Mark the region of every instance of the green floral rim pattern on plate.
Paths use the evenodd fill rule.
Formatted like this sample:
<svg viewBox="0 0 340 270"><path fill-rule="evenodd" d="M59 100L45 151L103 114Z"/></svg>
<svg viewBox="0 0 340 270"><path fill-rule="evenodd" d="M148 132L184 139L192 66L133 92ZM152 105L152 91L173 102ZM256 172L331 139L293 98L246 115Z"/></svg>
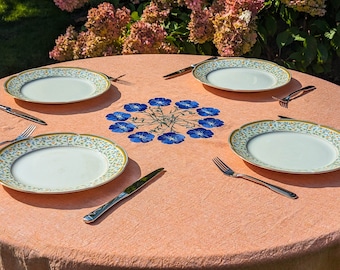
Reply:
<svg viewBox="0 0 340 270"><path fill-rule="evenodd" d="M93 135L87 134L63 133L53 133L49 134L44 134L11 144L0 150L0 183L10 188L21 191L33 193L66 193L84 190L96 187L104 184L112 180L123 172L128 160L125 150L109 139ZM105 173L98 178L92 180L84 185L77 186L71 189L51 189L28 186L18 181L13 177L12 171L12 166L17 159L30 152L51 147L62 147L64 146L81 147L100 152L104 156L107 161L108 167Z"/></svg>
<svg viewBox="0 0 340 270"><path fill-rule="evenodd" d="M248 144L251 139L262 134L273 132L287 131L315 136L328 142L334 146L337 150L337 158L330 164L321 168L317 168L314 170L297 170L292 172L295 173L305 174L310 173L324 173L334 171L340 168L340 132L332 128L326 126L322 126L308 121L292 120L263 120L245 124L238 129L233 131L229 137L229 143L232 150L239 156L246 161L252 164L266 169L284 172L290 172L281 168L271 166L257 159L248 152Z"/></svg>
<svg viewBox="0 0 340 270"><path fill-rule="evenodd" d="M220 58L216 60L207 61L200 64L195 67L193 71L193 76L198 80L204 84L215 88L227 90L231 90L238 91L237 89L232 89L220 87L217 87L209 82L208 78L208 74L212 72L220 69L231 68L246 68L260 70L268 73L272 75L276 78L276 84L267 89L248 90L252 92L271 90L285 85L291 81L291 75L288 70L275 63L269 61L251 58L233 57L229 57L227 58Z"/></svg>
<svg viewBox="0 0 340 270"><path fill-rule="evenodd" d="M24 85L33 81L44 78L61 77L69 77L73 78L82 79L90 82L94 87L94 92L90 95L78 101L80 101L88 99L93 98L102 94L110 88L111 84L107 76L101 73L82 68L68 67L55 67L51 68L39 68L27 70L20 73L11 77L6 81L4 85L6 92L17 99L26 101L31 102L36 102L36 101L29 98L22 94L21 89ZM50 103L48 102L37 102L39 103Z"/></svg>

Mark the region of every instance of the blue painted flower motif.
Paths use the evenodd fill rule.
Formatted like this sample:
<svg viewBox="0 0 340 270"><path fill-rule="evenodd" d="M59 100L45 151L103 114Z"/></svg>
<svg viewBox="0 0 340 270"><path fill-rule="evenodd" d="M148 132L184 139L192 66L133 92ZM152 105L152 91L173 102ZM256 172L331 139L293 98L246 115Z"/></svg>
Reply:
<svg viewBox="0 0 340 270"><path fill-rule="evenodd" d="M130 123L124 122L116 122L116 123L110 126L109 129L113 132L119 133L130 132L134 130L135 127L136 126Z"/></svg>
<svg viewBox="0 0 340 270"><path fill-rule="evenodd" d="M146 104L136 103L130 103L125 105L124 104L124 109L129 112L145 111L147 109L147 105Z"/></svg>
<svg viewBox="0 0 340 270"><path fill-rule="evenodd" d="M182 143L188 134L192 138L209 138L215 135L210 129L215 127L219 127L224 125L223 121L213 117L220 114L220 110L212 107L205 107L199 108L199 103L192 100L182 100L175 103L171 108L165 108L172 104L172 100L164 97L157 97L149 100L147 104L139 103L129 103L124 106L125 112L118 111L106 115L106 119L115 122L109 128L112 132L121 133L131 133L128 136L131 142L140 143L147 143L153 141L155 137L161 142L169 145ZM135 129L141 129L141 131L132 134Z"/></svg>
<svg viewBox="0 0 340 270"><path fill-rule="evenodd" d="M193 129L188 131L187 132L188 135L189 133L190 137L195 138L208 138L212 137L214 133L212 131L202 128L195 128L197 129Z"/></svg>
<svg viewBox="0 0 340 270"><path fill-rule="evenodd" d="M153 98L155 99L150 99L148 103L152 106L169 106L171 104L171 100L170 99L162 98Z"/></svg>
<svg viewBox="0 0 340 270"><path fill-rule="evenodd" d="M204 127L209 128L218 127L224 125L224 122L218 119L212 118L204 118L206 119L202 119L197 122Z"/></svg>
<svg viewBox="0 0 340 270"><path fill-rule="evenodd" d="M165 144L178 144L184 141L185 137L184 135L177 133L173 132L169 132L164 134L163 134L158 137L158 140Z"/></svg>
<svg viewBox="0 0 340 270"><path fill-rule="evenodd" d="M115 112L111 114L109 114L105 117L109 120L114 121L124 121L130 118L131 116L131 114L122 112Z"/></svg>
<svg viewBox="0 0 340 270"><path fill-rule="evenodd" d="M175 103L180 109L184 109L197 108L199 105L199 103L195 101L187 100L183 100Z"/></svg>
<svg viewBox="0 0 340 270"><path fill-rule="evenodd" d="M154 138L156 136L148 132L137 132L137 133L129 135L128 137L132 142L139 143L146 143L152 141Z"/></svg>
<svg viewBox="0 0 340 270"><path fill-rule="evenodd" d="M218 109L209 107L205 107L197 109L198 114L201 116L214 116L218 115L220 111Z"/></svg>

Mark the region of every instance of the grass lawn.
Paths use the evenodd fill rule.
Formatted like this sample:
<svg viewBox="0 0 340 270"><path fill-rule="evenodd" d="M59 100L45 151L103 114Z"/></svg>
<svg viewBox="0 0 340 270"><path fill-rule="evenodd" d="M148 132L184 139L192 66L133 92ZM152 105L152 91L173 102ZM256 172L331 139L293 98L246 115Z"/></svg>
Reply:
<svg viewBox="0 0 340 270"><path fill-rule="evenodd" d="M54 4L53 0L0 0L0 78L10 75L29 68L32 68L56 62L49 58L49 52L54 46L55 40L59 35L64 33L67 26L73 23L71 14L62 11Z"/></svg>

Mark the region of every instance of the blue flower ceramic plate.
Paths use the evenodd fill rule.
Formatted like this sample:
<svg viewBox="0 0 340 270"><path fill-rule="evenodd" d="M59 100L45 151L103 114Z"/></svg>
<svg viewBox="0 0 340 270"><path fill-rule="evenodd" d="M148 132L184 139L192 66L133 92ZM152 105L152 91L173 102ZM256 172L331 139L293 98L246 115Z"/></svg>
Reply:
<svg viewBox="0 0 340 270"><path fill-rule="evenodd" d="M96 97L104 93L109 89L111 84L106 75L82 68L62 67L55 67L53 68L40 68L28 70L11 77L5 82L5 90L11 95L17 99L35 103L52 104L61 104L78 102Z"/></svg>
<svg viewBox="0 0 340 270"><path fill-rule="evenodd" d="M340 169L340 132L332 128L305 121L291 120L278 120L276 121L268 120L249 123L232 132L229 138L229 142L232 150L244 160L254 165L270 170L288 173L303 174L311 174L324 173L334 171Z"/></svg>
<svg viewBox="0 0 340 270"><path fill-rule="evenodd" d="M122 173L127 163L128 158L124 149L112 141L101 137L87 134L61 133L54 133L41 135L25 140L14 143L0 150L0 183L5 186L22 192L50 194L67 193L90 189L104 184L112 180Z"/></svg>
<svg viewBox="0 0 340 270"><path fill-rule="evenodd" d="M289 83L291 79L291 76L288 70L272 62L257 59L236 57L231 57L229 58L223 58L204 62L196 66L193 71L193 76L198 80L205 85L222 90L241 92L257 92L273 90Z"/></svg>

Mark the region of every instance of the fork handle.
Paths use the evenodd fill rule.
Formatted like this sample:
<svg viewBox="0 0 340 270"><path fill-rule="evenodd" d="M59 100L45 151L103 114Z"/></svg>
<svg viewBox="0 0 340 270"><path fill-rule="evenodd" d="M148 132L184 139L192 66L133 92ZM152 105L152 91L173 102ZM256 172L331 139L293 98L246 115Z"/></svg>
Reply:
<svg viewBox="0 0 340 270"><path fill-rule="evenodd" d="M301 96L306 94L311 91L315 90L317 88L314 86L311 85L304 87L297 90L289 94L288 96L290 99L291 100L295 99ZM299 93L300 95L297 97L296 97Z"/></svg>
<svg viewBox="0 0 340 270"><path fill-rule="evenodd" d="M13 142L13 140L8 140L6 141L0 142L0 145L3 145L4 144Z"/></svg>
<svg viewBox="0 0 340 270"><path fill-rule="evenodd" d="M268 183L254 177L243 174L235 174L236 177L245 179L261 185L266 187L275 192L292 199L296 199L299 197L294 193L292 192L282 188Z"/></svg>

